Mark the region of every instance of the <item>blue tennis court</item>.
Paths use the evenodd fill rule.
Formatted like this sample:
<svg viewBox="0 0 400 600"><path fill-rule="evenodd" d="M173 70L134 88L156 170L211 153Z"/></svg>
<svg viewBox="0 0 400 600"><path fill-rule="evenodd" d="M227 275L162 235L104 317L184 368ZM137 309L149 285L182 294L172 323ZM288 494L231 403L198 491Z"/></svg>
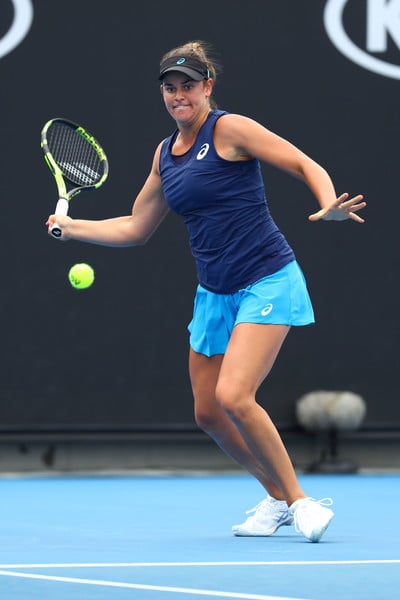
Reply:
<svg viewBox="0 0 400 600"><path fill-rule="evenodd" d="M400 597L400 526L397 509L400 486L400 474L321 475L300 475L301 483L310 497L334 497L335 518L319 545L310 543L290 527L283 527L271 538L236 538L231 533L231 526L244 520L246 511L262 498L261 488L252 478L239 474L156 474L142 475L133 474L124 476L66 476L8 477L0 480L2 515L0 557L0 597L6 600L93 599L187 600L197 597L211 598L331 600L392 599Z"/></svg>

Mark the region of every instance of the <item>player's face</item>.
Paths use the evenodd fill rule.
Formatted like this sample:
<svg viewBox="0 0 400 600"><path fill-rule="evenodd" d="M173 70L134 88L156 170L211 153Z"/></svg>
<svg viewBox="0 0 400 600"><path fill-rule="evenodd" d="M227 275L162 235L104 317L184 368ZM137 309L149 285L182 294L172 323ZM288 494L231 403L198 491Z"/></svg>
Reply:
<svg viewBox="0 0 400 600"><path fill-rule="evenodd" d="M161 85L161 90L166 108L171 116L177 121L191 121L206 108L208 109L209 103L209 98L212 86L211 80L194 81L188 78L188 76L178 72L171 72L166 75Z"/></svg>

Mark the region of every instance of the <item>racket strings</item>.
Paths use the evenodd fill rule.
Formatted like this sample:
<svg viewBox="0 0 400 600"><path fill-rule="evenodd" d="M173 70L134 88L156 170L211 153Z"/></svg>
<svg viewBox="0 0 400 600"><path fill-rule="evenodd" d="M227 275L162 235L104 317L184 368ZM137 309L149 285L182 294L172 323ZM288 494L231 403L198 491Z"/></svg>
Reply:
<svg viewBox="0 0 400 600"><path fill-rule="evenodd" d="M102 177L104 173L104 161L99 155L94 145L74 129L67 125L62 123L53 123L47 133L47 141L50 152L63 174L63 176L73 183L82 186L88 186L95 185Z"/></svg>

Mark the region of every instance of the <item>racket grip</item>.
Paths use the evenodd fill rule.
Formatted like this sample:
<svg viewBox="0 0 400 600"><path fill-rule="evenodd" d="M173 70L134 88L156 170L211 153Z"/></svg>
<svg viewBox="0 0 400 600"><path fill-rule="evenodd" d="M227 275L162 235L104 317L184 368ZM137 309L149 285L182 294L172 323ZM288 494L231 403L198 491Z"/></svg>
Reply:
<svg viewBox="0 0 400 600"><path fill-rule="evenodd" d="M66 216L68 213L69 205L68 201L64 198L60 198L57 203L55 210L55 215L62 215ZM52 227L51 230L51 235L57 238L61 237L62 233L62 231L58 224L55 222Z"/></svg>

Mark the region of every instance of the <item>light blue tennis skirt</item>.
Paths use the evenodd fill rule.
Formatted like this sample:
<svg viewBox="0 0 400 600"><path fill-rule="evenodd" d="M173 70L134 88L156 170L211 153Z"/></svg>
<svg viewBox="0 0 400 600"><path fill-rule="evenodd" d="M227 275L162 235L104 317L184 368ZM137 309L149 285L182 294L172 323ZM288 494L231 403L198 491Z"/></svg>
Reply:
<svg viewBox="0 0 400 600"><path fill-rule="evenodd" d="M292 261L280 270L232 294L217 294L207 290L199 285L195 296L193 317L188 327L190 334L190 345L194 351L210 356L216 354L224 354L234 326L239 323L282 324L293 326L302 326L314 323L314 312L302 270L296 261Z"/></svg>

